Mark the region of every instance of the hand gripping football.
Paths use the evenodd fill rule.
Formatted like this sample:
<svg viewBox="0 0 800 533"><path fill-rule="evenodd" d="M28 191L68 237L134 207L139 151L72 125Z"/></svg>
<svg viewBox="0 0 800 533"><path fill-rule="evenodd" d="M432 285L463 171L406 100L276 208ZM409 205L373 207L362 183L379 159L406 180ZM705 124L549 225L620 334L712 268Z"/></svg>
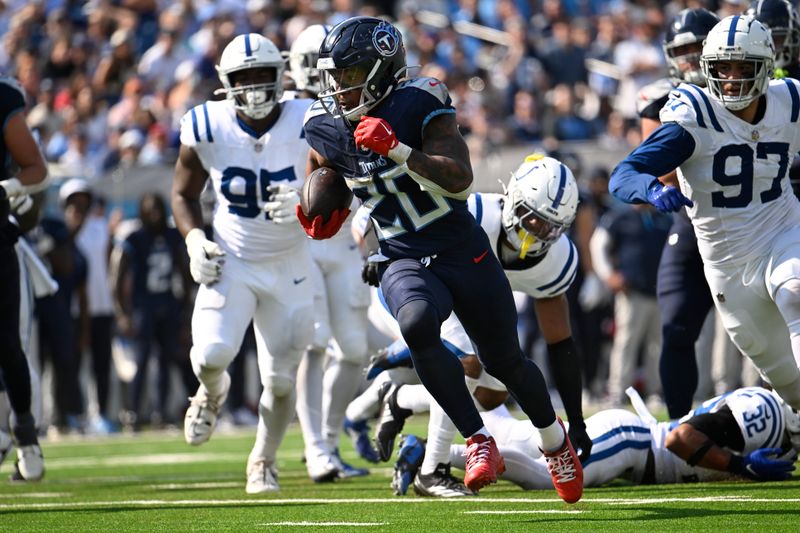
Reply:
<svg viewBox="0 0 800 533"><path fill-rule="evenodd" d="M303 213L309 220L313 220L316 216L322 216L323 221L327 221L333 211L350 207L354 195L347 185L342 174L329 167L320 167L306 177L300 196L300 206Z"/></svg>

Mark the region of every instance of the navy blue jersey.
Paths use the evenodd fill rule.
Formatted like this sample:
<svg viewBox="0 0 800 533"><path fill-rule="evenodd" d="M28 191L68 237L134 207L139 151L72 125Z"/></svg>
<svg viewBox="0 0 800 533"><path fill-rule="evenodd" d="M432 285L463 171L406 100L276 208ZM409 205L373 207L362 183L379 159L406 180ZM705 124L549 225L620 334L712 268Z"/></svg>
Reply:
<svg viewBox="0 0 800 533"><path fill-rule="evenodd" d="M6 77L0 77L0 121L4 133L8 120L15 114L25 109L25 100L23 90L19 85L16 80ZM9 166L11 162L5 141L4 135L0 135L0 162L2 162L2 167L0 170L0 182L12 177L9 171Z"/></svg>
<svg viewBox="0 0 800 533"><path fill-rule="evenodd" d="M336 118L326 112L319 101L313 104L306 115L305 134L310 145L344 175L355 195L368 207L381 243L381 253L390 258L417 258L433 255L456 246L469 236L476 223L467 208L466 193L463 200L447 197L434 192L426 191L405 172L387 179L379 176L397 166L392 160L368 150L357 149L353 136L354 125L342 117ZM415 149L421 149L425 127L432 118L442 114L455 114L454 109L444 84L432 78L416 78L400 83L369 115L386 120L392 127L399 141Z"/></svg>
<svg viewBox="0 0 800 533"><path fill-rule="evenodd" d="M167 228L163 234L155 235L145 229L140 229L131 233L123 243L123 249L130 259L130 267L133 278L132 296L134 308L140 308L144 306L172 305L176 300L173 290L173 276L177 269L176 260L181 259L184 249L183 240L176 228Z"/></svg>

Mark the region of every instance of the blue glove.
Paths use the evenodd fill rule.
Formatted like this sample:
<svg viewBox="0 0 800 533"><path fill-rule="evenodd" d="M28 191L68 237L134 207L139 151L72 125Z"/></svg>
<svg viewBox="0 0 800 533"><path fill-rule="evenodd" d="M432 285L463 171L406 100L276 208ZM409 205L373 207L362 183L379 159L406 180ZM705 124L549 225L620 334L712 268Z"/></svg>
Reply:
<svg viewBox="0 0 800 533"><path fill-rule="evenodd" d="M393 343L383 350L379 351L377 355L373 356L367 369L366 380L372 380L384 370L400 367L413 367L410 351L402 339Z"/></svg>
<svg viewBox="0 0 800 533"><path fill-rule="evenodd" d="M665 213L670 212L677 212L685 206L693 207L693 202L682 194L678 188L668 185L664 185L657 181L648 188L647 195L648 202L657 208L661 212Z"/></svg>
<svg viewBox="0 0 800 533"><path fill-rule="evenodd" d="M779 448L767 448L756 450L745 456L733 456L731 463L739 470L737 473L743 476L754 480L765 481L779 481L789 479L791 472L796 469L792 461L777 459L784 452Z"/></svg>

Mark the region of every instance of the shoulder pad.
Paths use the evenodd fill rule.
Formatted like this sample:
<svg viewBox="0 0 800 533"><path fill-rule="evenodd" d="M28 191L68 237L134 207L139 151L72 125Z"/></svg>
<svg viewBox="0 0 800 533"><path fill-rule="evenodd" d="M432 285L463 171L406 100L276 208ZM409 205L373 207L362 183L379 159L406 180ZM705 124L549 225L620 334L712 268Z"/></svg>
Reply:
<svg viewBox="0 0 800 533"><path fill-rule="evenodd" d="M663 78L644 87L639 91L637 98L637 112L640 113L650 105L659 100L669 95L674 86L668 78Z"/></svg>
<svg viewBox="0 0 800 533"><path fill-rule="evenodd" d="M449 97L449 93L445 84L440 80L430 77L419 77L406 80L400 83L397 88L398 91L406 89L415 89L424 91L434 96L443 104L447 103Z"/></svg>
<svg viewBox="0 0 800 533"><path fill-rule="evenodd" d="M800 82L793 78L786 77L779 80L772 80L769 85L768 92L770 95L774 94L787 104L784 107L791 109L788 119L791 122L797 122L800 117Z"/></svg>
<svg viewBox="0 0 800 533"><path fill-rule="evenodd" d="M180 124L180 136L181 144L188 146L194 146L201 142L205 142L210 143L214 142L212 114L221 102L205 102L188 111L181 119Z"/></svg>
<svg viewBox="0 0 800 533"><path fill-rule="evenodd" d="M304 126L311 119L318 116L326 114L327 112L325 108L319 100L316 100L310 105L306 111L304 118Z"/></svg>
<svg viewBox="0 0 800 533"><path fill-rule="evenodd" d="M26 92L17 79L9 76L0 76L0 85L9 89L18 92L25 100Z"/></svg>
<svg viewBox="0 0 800 533"><path fill-rule="evenodd" d="M720 132L724 131L716 115L720 110L717 104L700 88L691 84L685 83L680 85L669 93L669 99L660 112L661 123L674 122L689 130L697 127L711 129Z"/></svg>

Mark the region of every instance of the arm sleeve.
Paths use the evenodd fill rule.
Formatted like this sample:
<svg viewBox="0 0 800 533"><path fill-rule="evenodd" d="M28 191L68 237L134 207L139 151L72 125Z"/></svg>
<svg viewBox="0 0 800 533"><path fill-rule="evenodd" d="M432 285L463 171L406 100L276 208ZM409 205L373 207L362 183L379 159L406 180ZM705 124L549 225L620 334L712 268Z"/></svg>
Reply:
<svg viewBox="0 0 800 533"><path fill-rule="evenodd" d="M647 203L647 191L659 177L676 169L693 154L695 147L695 141L691 134L682 127L676 123L665 123L657 129L638 147L616 167L612 173L609 184L609 190L614 197L626 203Z"/></svg>
<svg viewBox="0 0 800 533"><path fill-rule="evenodd" d="M742 435L741 430L731 410L727 405L715 412L701 414L691 418L685 422L706 435L718 446L741 452L744 448L744 439Z"/></svg>

